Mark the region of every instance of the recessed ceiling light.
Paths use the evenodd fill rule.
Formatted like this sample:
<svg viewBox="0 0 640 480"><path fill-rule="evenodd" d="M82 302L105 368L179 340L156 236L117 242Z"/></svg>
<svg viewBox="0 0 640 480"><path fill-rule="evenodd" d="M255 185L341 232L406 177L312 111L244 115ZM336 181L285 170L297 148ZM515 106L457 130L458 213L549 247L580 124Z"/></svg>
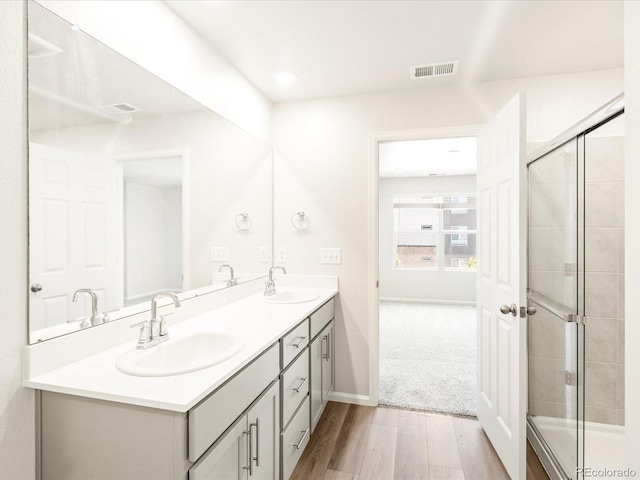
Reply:
<svg viewBox="0 0 640 480"><path fill-rule="evenodd" d="M277 82L282 85L289 85L295 82L297 77L293 74L289 72L285 71L281 71L273 73L273 77L276 81Z"/></svg>

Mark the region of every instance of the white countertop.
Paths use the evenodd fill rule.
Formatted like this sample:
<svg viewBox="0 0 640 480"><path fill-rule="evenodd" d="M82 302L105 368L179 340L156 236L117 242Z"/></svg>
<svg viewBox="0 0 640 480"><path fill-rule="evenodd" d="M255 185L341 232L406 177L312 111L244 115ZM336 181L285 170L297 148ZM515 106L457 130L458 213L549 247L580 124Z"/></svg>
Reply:
<svg viewBox="0 0 640 480"><path fill-rule="evenodd" d="M28 387L43 390L180 412L186 412L263 352L298 323L339 292L335 288L313 288L320 298L309 302L293 304L271 304L260 300L260 293L226 304L173 325L169 323L168 328L171 338L178 338L198 332L224 333L240 337L245 341L244 347L238 354L219 364L197 371L185 374L161 377L144 377L132 376L121 372L114 366L118 355L136 348L137 334L132 330L130 342L101 352L35 377L25 379L23 384ZM287 288L287 290L309 290L305 289Z"/></svg>

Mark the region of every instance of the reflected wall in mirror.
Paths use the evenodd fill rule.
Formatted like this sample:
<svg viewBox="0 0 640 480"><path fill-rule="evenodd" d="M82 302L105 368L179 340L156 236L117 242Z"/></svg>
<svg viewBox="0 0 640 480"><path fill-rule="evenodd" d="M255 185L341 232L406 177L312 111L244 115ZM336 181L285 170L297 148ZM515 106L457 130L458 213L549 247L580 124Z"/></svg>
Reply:
<svg viewBox="0 0 640 480"><path fill-rule="evenodd" d="M33 1L28 2L29 70L29 126L30 344L104 322L104 311L110 321L149 309L149 298L158 291L180 292L182 300L231 285L229 268L218 271L223 264L232 265L238 283L261 277L269 268L272 248L272 151L267 145ZM96 313L92 316L92 292L73 293L81 289L93 290L97 297ZM237 227L237 215L245 213L250 220Z"/></svg>

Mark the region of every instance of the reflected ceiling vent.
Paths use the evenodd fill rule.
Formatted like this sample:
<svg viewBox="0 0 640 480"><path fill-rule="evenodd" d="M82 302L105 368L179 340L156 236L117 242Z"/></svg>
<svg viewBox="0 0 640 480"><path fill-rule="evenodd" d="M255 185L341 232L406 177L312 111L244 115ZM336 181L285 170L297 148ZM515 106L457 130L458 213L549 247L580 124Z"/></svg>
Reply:
<svg viewBox="0 0 640 480"><path fill-rule="evenodd" d="M104 105L97 107L99 109L104 112L115 115L122 114L127 114L141 111L141 109L130 104L126 103L116 103L118 104Z"/></svg>
<svg viewBox="0 0 640 480"><path fill-rule="evenodd" d="M450 61L448 62L420 65L410 67L410 74L412 79L426 78L431 77L448 76L457 75L459 61Z"/></svg>
<svg viewBox="0 0 640 480"><path fill-rule="evenodd" d="M35 59L44 57L60 53L62 49L43 39L32 33L28 33L28 59Z"/></svg>

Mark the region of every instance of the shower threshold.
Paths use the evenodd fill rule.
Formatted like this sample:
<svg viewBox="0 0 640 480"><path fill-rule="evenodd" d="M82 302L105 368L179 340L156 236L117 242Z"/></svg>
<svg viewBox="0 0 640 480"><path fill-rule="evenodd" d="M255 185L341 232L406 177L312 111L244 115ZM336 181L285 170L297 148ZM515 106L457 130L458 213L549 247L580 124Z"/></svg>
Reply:
<svg viewBox="0 0 640 480"><path fill-rule="evenodd" d="M547 471L552 467L557 476L550 475L551 478L583 478L582 475L578 476L576 471L577 441L577 421L560 418L537 416L529 416L529 435L539 438L530 438ZM625 447L625 426L613 425L591 422L584 422L584 441L585 445L584 464L584 469L599 470L605 469L614 470L626 468ZM552 460L543 458L548 452L540 451L543 444L551 451L551 457L556 457ZM558 466L564 471L558 472ZM550 465L557 462L559 465Z"/></svg>

